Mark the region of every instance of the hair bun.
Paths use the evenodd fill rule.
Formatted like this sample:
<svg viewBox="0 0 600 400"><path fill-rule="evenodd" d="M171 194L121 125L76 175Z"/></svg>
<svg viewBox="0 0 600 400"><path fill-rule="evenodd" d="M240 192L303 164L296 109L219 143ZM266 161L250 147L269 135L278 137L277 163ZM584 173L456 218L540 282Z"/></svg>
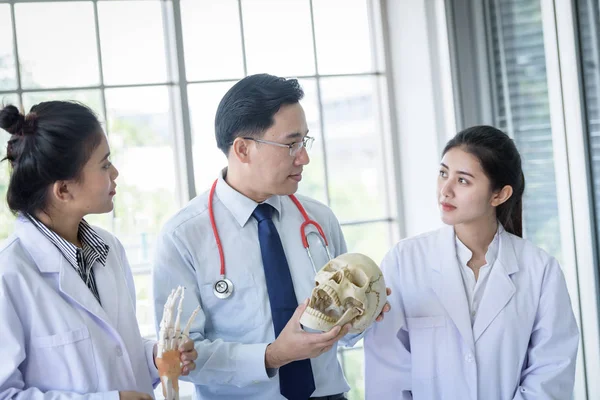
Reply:
<svg viewBox="0 0 600 400"><path fill-rule="evenodd" d="M25 123L25 117L20 112L17 107L13 105L9 105L0 110L0 128L1 128L14 135L19 135L23 134L23 127Z"/></svg>

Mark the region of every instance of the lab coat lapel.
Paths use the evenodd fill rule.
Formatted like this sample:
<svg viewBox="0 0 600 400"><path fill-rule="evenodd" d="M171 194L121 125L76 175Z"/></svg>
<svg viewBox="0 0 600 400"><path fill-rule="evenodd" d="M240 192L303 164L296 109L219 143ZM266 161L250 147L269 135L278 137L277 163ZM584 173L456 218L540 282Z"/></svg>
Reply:
<svg viewBox="0 0 600 400"><path fill-rule="evenodd" d="M19 215L15 224L15 232L19 239L41 273L59 273L62 260L67 261L60 252L26 217Z"/></svg>
<svg viewBox="0 0 600 400"><path fill-rule="evenodd" d="M442 229L439 233L437 247L440 253L431 255L432 279L432 288L438 297L442 305L445 309L459 331L464 341L470 349L474 351L474 342L468 303L457 259L455 244L454 228L449 226Z"/></svg>
<svg viewBox="0 0 600 400"><path fill-rule="evenodd" d="M59 278L59 287L60 291L89 312L105 322L109 326L113 326L109 317L91 291L84 282L78 273L68 261L63 256L60 263Z"/></svg>
<svg viewBox="0 0 600 400"><path fill-rule="evenodd" d="M95 280L101 303L101 308L108 316L112 322L112 325L116 327L118 322L119 306L118 302L123 300L116 297L115 290L117 284L113 270L107 266L104 266L98 262L96 262L93 268ZM106 260L109 262L110 257ZM110 251L115 251L111 249Z"/></svg>
<svg viewBox="0 0 600 400"><path fill-rule="evenodd" d="M16 233L26 250L32 258L40 273L47 274L58 274L59 290L70 299L111 326L109 317L100 305L90 290L83 281L76 270L48 238L43 234L24 216L19 216L16 223ZM114 277L112 282L109 287L114 287ZM97 282L98 286L107 284ZM109 295L103 297L110 297Z"/></svg>
<svg viewBox="0 0 600 400"><path fill-rule="evenodd" d="M498 254L496 261L493 266L480 304L473 328L474 339L476 342L491 323L508 303L516 291L516 289L510 275L519 270L517 260L510 235L503 231L500 235L500 240Z"/></svg>

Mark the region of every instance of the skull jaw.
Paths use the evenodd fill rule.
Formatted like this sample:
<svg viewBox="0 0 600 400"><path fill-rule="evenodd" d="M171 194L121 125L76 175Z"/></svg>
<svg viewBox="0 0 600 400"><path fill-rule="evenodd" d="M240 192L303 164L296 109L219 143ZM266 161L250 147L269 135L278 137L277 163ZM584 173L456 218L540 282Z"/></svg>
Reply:
<svg viewBox="0 0 600 400"><path fill-rule="evenodd" d="M300 319L300 323L304 326L316 330L324 331L325 332L330 330L336 326L343 326L347 323L349 323L362 314L362 310L355 307L349 307L337 321L333 318L329 317L318 310L308 306ZM363 331L352 326L348 333L353 334L362 332Z"/></svg>
<svg viewBox="0 0 600 400"><path fill-rule="evenodd" d="M300 323L304 326L315 330L324 331L328 331L335 326L335 319L328 317L324 314L317 310L311 307L307 307L300 319Z"/></svg>
<svg viewBox="0 0 600 400"><path fill-rule="evenodd" d="M355 307L350 307L341 317L336 324L342 327L346 324L351 322L355 320L355 318L363 314L362 310ZM356 329L352 323L351 327L348 332L350 334L354 334L362 332L362 330Z"/></svg>

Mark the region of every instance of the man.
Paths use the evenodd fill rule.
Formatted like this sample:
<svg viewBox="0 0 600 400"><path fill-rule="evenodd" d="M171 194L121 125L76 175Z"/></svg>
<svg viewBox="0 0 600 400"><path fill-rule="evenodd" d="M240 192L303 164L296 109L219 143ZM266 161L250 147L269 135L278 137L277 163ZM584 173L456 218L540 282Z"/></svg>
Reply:
<svg viewBox="0 0 600 400"><path fill-rule="evenodd" d="M200 305L202 309L189 333L198 353L197 368L190 375L200 400L229 399L345 399L344 394L349 389L337 359L337 342L346 335L349 325L323 333L305 332L299 322L314 285L315 272L303 246L300 228L304 220L302 213L289 196L297 191L304 167L310 162L307 151L312 143L303 109L299 102L304 94L296 80L261 74L246 77L234 85L221 100L216 114L215 127L218 147L227 155L228 166L217 179L214 189L197 197L168 222L159 237L153 279L156 321L160 321L164 303L171 289L181 284L187 287L183 308L186 313ZM322 226L332 258L347 251L339 223L329 208L314 200L298 195L299 200L309 217ZM317 269L326 264L328 257L318 238L310 239L313 260ZM306 233L318 231L313 225L306 227ZM348 344L353 344L359 337L347 338Z"/></svg>

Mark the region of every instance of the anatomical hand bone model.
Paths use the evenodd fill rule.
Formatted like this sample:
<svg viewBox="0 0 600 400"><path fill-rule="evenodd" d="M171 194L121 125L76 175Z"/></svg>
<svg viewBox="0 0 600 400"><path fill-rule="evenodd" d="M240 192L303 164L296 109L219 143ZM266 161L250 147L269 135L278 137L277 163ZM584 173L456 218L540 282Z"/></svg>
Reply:
<svg viewBox="0 0 600 400"><path fill-rule="evenodd" d="M178 379L182 371L182 367L180 357L179 345L185 341L189 336L190 327L200 309L200 305L195 309L182 332L180 326L180 320L183 309L184 287L180 286L175 290L172 290L164 306L164 311L160 325L159 338L156 361L162 385L163 394L166 400L179 400L179 396ZM176 317L175 316L175 307L178 299L179 300Z"/></svg>
<svg viewBox="0 0 600 400"><path fill-rule="evenodd" d="M348 253L339 256L327 263L316 275L316 286L313 291L308 305L299 322L306 327L322 331L328 331L335 326L343 326L348 323L352 324L349 333L360 333L370 326L381 312L387 300L386 289L383 274L375 262L365 255L356 253Z"/></svg>

